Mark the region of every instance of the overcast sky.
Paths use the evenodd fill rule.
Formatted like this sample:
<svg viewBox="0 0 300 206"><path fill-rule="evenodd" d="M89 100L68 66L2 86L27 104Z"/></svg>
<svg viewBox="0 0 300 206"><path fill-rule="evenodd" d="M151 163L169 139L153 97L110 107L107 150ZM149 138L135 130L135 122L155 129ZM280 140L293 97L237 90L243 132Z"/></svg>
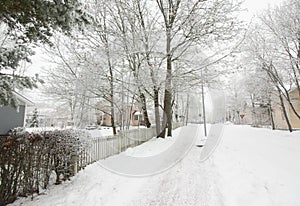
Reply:
<svg viewBox="0 0 300 206"><path fill-rule="evenodd" d="M251 18L252 16L258 12L268 8L268 6L271 6L280 4L284 0L244 0L244 7L248 10L248 14L247 17Z"/></svg>
<svg viewBox="0 0 300 206"><path fill-rule="evenodd" d="M245 8L246 6L249 10L249 11L253 12L261 10L263 8L267 8L268 6L269 5L278 4L284 0L245 0Z"/></svg>

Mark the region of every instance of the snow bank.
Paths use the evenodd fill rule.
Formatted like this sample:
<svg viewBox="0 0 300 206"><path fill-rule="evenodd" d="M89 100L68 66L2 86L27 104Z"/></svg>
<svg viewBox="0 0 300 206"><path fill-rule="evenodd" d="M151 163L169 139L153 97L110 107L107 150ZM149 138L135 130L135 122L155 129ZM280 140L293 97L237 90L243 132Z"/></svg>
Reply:
<svg viewBox="0 0 300 206"><path fill-rule="evenodd" d="M159 138L157 138L155 137L148 141L134 148L128 148L125 152L126 155L134 157L145 157L154 156L159 154L165 151L171 147L177 139L180 133L181 129L182 128L179 128L173 131L173 137Z"/></svg>
<svg viewBox="0 0 300 206"><path fill-rule="evenodd" d="M61 128L57 127L33 127L29 128L25 128L25 131L32 133L33 132L49 131L62 130Z"/></svg>
<svg viewBox="0 0 300 206"><path fill-rule="evenodd" d="M101 137L112 136L113 134L112 128L110 127L101 127L100 129L96 129L90 130L83 129L82 131L85 131L89 133L91 138L97 137ZM34 127L30 128L25 128L26 131L31 133L32 132L50 131L60 130L64 130L62 128L58 127ZM72 129L72 127L68 127L67 129Z"/></svg>

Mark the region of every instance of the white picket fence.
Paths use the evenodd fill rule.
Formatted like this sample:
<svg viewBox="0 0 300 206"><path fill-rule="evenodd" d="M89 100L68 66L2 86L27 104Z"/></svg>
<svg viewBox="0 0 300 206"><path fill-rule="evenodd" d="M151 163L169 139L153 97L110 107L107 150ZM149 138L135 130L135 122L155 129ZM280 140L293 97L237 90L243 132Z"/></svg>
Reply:
<svg viewBox="0 0 300 206"><path fill-rule="evenodd" d="M120 131L117 135L104 137L96 137L91 139L89 146L84 154L81 154L75 167L74 168L76 172L87 165L97 161L122 152L128 148L137 146L151 139L156 136L156 130L155 126L150 128L142 128L123 131ZM173 123L173 130L179 127L183 124L179 123Z"/></svg>
<svg viewBox="0 0 300 206"><path fill-rule="evenodd" d="M150 128L146 128L129 130L125 131L120 131L117 135L113 136L109 136L105 138L93 138L92 140L91 155L91 162L92 162L109 157L109 156L117 154L124 151L128 148L130 147L134 147L143 143L154 137L156 134L155 126Z"/></svg>

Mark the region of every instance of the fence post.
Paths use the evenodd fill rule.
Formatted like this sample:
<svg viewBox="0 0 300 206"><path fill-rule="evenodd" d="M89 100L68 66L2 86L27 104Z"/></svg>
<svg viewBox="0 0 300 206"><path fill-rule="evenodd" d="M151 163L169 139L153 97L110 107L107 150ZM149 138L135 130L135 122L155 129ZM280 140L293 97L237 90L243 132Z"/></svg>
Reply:
<svg viewBox="0 0 300 206"><path fill-rule="evenodd" d="M78 171L78 156L76 155L72 155L71 158L73 165L73 174L76 175Z"/></svg>

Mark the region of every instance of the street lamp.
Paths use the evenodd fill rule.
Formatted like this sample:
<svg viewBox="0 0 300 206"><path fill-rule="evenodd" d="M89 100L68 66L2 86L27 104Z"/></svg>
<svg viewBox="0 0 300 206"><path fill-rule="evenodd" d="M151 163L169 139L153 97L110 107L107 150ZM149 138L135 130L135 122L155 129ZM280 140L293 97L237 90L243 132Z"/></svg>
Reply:
<svg viewBox="0 0 300 206"><path fill-rule="evenodd" d="M204 82L203 73L201 69L201 76L202 80L201 85L202 101L203 118L204 130L204 135L206 138L207 134L206 121L205 105L204 92Z"/></svg>

